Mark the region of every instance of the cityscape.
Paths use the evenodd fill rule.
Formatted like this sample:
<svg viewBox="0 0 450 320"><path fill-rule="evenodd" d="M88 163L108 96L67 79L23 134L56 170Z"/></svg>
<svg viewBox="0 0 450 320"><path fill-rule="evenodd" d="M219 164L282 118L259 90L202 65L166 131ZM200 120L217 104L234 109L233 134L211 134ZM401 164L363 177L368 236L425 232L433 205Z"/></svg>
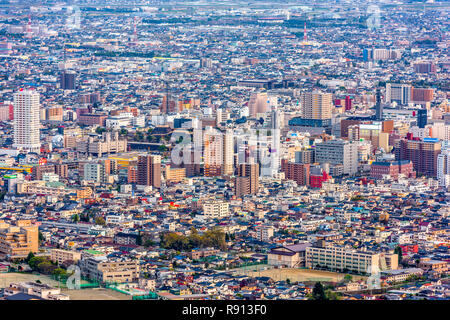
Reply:
<svg viewBox="0 0 450 320"><path fill-rule="evenodd" d="M442 0L327 1L225 0L178 1L166 0L2 0L0 8L0 300L108 300L259 301L247 314L265 314L267 300L450 300L450 115L449 2ZM181 314L216 316L220 313L245 312L240 309L196 309L190 304Z"/></svg>

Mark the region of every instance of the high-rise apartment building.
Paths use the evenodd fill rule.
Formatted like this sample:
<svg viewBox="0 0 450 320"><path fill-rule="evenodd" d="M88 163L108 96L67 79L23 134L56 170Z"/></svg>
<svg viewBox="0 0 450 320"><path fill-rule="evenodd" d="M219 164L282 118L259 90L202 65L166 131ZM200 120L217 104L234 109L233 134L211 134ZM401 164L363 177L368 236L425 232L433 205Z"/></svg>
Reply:
<svg viewBox="0 0 450 320"><path fill-rule="evenodd" d="M412 101L412 95L413 89L411 85L407 84L403 84L387 83L386 86L386 102L389 103L396 102L397 104L406 105Z"/></svg>
<svg viewBox="0 0 450 320"><path fill-rule="evenodd" d="M301 101L303 110L303 114L302 118L307 119L331 119L332 115L332 109L333 105L332 100L332 93L324 93L317 91L313 92L306 92L302 94Z"/></svg>
<svg viewBox="0 0 450 320"><path fill-rule="evenodd" d="M306 164L314 163L315 161L315 153L314 149L305 149L307 150L302 150L295 152L295 163Z"/></svg>
<svg viewBox="0 0 450 320"><path fill-rule="evenodd" d="M432 62L419 62L414 64L414 72L419 73L436 73L436 67L435 63L431 61Z"/></svg>
<svg viewBox="0 0 450 320"><path fill-rule="evenodd" d="M137 168L137 184L140 185L151 186L159 188L161 187L161 156L157 155L142 155L138 157Z"/></svg>
<svg viewBox="0 0 450 320"><path fill-rule="evenodd" d="M39 93L33 90L26 90L20 89L20 91L14 94L14 142L13 147L20 150L24 150L30 152L40 153L40 108Z"/></svg>
<svg viewBox="0 0 450 320"><path fill-rule="evenodd" d="M345 109L346 111L351 110L352 106L352 98L351 100L350 96L346 96L345 99Z"/></svg>
<svg viewBox="0 0 450 320"><path fill-rule="evenodd" d="M34 224L29 220L17 220L14 225L0 220L0 252L12 256L27 256L31 252L35 253L38 252L39 241L38 240L38 226Z"/></svg>
<svg viewBox="0 0 450 320"><path fill-rule="evenodd" d="M63 71L60 75L60 88L64 90L75 90L76 88L76 73L73 71Z"/></svg>
<svg viewBox="0 0 450 320"><path fill-rule="evenodd" d="M0 121L6 121L13 120L14 118L14 109L13 104L14 103L5 101L5 102L0 103Z"/></svg>
<svg viewBox="0 0 450 320"><path fill-rule="evenodd" d="M437 177L437 160L441 150L441 144L439 139L431 138L425 138L422 140L415 138L412 140L408 140L404 139L397 141L395 148L395 154L396 160L411 160L417 173L432 177Z"/></svg>
<svg viewBox="0 0 450 320"><path fill-rule="evenodd" d="M296 163L289 162L284 158L281 162L281 171L285 173L285 177L286 179L295 181L299 186L309 185L310 175L310 164Z"/></svg>
<svg viewBox="0 0 450 320"><path fill-rule="evenodd" d="M444 186L446 187L450 186L450 150L445 150L440 154L438 155L437 160L437 177L440 186Z"/></svg>
<svg viewBox="0 0 450 320"><path fill-rule="evenodd" d="M366 48L364 49L363 50L363 60L367 62L369 61L392 60L400 59L402 55L401 51L398 49L376 48Z"/></svg>
<svg viewBox="0 0 450 320"><path fill-rule="evenodd" d="M92 162L89 162L84 164L84 180L102 184L106 183L107 174L106 171L105 164L101 162L96 163Z"/></svg>
<svg viewBox="0 0 450 320"><path fill-rule="evenodd" d="M259 187L259 164L255 163L248 163L244 164L240 164L238 167L238 173L235 179L235 193L237 197L241 197L243 195L253 194L257 194Z"/></svg>
<svg viewBox="0 0 450 320"><path fill-rule="evenodd" d="M231 129L227 129L223 137L223 174L226 175L232 175L234 172L234 139L233 132Z"/></svg>
<svg viewBox="0 0 450 320"><path fill-rule="evenodd" d="M412 88L412 100L414 103L423 104L433 101L434 97L434 89L430 88Z"/></svg>
<svg viewBox="0 0 450 320"><path fill-rule="evenodd" d="M205 131L204 136L204 148L203 152L204 160L204 175L209 177L216 176L220 176L222 173L222 167L224 160L224 137L221 132L209 126Z"/></svg>
<svg viewBox="0 0 450 320"><path fill-rule="evenodd" d="M328 163L334 165L342 164L343 168L344 174L352 175L356 173L358 169L358 144L354 142L342 140L338 139L339 140L331 140L316 144L316 156L315 161L321 163Z"/></svg>

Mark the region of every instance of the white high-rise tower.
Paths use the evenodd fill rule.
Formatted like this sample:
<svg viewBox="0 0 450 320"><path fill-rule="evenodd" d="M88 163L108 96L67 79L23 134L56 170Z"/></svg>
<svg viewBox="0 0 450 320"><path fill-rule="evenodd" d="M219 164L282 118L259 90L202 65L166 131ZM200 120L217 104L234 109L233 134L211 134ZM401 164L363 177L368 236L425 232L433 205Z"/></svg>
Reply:
<svg viewBox="0 0 450 320"><path fill-rule="evenodd" d="M14 94L14 142L13 147L17 149L24 150L30 152L40 153L40 108L39 93L33 90L26 90L20 89L20 91Z"/></svg>
<svg viewBox="0 0 450 320"><path fill-rule="evenodd" d="M444 150L438 155L437 160L437 178L439 182L439 185L442 186L446 187L450 186L450 150Z"/></svg>

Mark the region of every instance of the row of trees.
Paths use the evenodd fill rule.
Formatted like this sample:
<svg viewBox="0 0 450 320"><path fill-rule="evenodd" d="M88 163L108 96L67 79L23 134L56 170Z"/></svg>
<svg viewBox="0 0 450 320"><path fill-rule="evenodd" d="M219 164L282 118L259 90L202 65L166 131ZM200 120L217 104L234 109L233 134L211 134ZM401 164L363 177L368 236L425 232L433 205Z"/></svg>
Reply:
<svg viewBox="0 0 450 320"><path fill-rule="evenodd" d="M25 261L26 261L32 270L35 271L45 274L57 276L63 276L67 275L67 273L65 269L61 268L49 260L45 257L38 257L34 255L34 254L30 252Z"/></svg>
<svg viewBox="0 0 450 320"><path fill-rule="evenodd" d="M320 282L316 282L311 295L309 297L310 300L337 300L341 299L339 293L333 291L331 287L324 288L324 287Z"/></svg>
<svg viewBox="0 0 450 320"><path fill-rule="evenodd" d="M200 235L195 228L192 228L189 236L180 235L174 232L165 232L160 235L160 246L166 249L172 249L180 251L184 251L191 250L195 248L199 248L212 247L224 250L226 249L226 245L225 234L221 229L217 228L212 229L207 231Z"/></svg>
<svg viewBox="0 0 450 320"><path fill-rule="evenodd" d="M134 57L147 58L151 58L155 57L155 53L153 52L129 52L123 51L125 52L111 51L97 51L93 54L96 56L105 57Z"/></svg>
<svg viewBox="0 0 450 320"><path fill-rule="evenodd" d="M80 213L82 214L76 214L72 215L71 220L76 223L77 222L83 221L84 222L90 222L92 218L94 220L95 224L100 225L106 225L106 222L104 218L100 216L94 216L96 215L86 213L86 214Z"/></svg>

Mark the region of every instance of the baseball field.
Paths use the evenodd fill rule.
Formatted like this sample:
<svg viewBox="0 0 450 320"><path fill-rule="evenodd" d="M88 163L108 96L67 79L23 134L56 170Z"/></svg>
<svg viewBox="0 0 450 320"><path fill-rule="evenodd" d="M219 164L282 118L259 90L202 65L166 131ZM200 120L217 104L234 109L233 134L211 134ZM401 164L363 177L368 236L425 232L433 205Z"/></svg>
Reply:
<svg viewBox="0 0 450 320"><path fill-rule="evenodd" d="M307 282L309 281L314 282L318 281L327 282L339 282L343 280L346 274L326 271L304 269L286 268L278 269L272 268L262 267L260 268L253 268L249 270L245 268L236 269L233 271L237 274L247 275L254 277L269 277L276 281L279 281L288 279L293 282ZM363 280L367 278L363 276L352 275L353 280Z"/></svg>

